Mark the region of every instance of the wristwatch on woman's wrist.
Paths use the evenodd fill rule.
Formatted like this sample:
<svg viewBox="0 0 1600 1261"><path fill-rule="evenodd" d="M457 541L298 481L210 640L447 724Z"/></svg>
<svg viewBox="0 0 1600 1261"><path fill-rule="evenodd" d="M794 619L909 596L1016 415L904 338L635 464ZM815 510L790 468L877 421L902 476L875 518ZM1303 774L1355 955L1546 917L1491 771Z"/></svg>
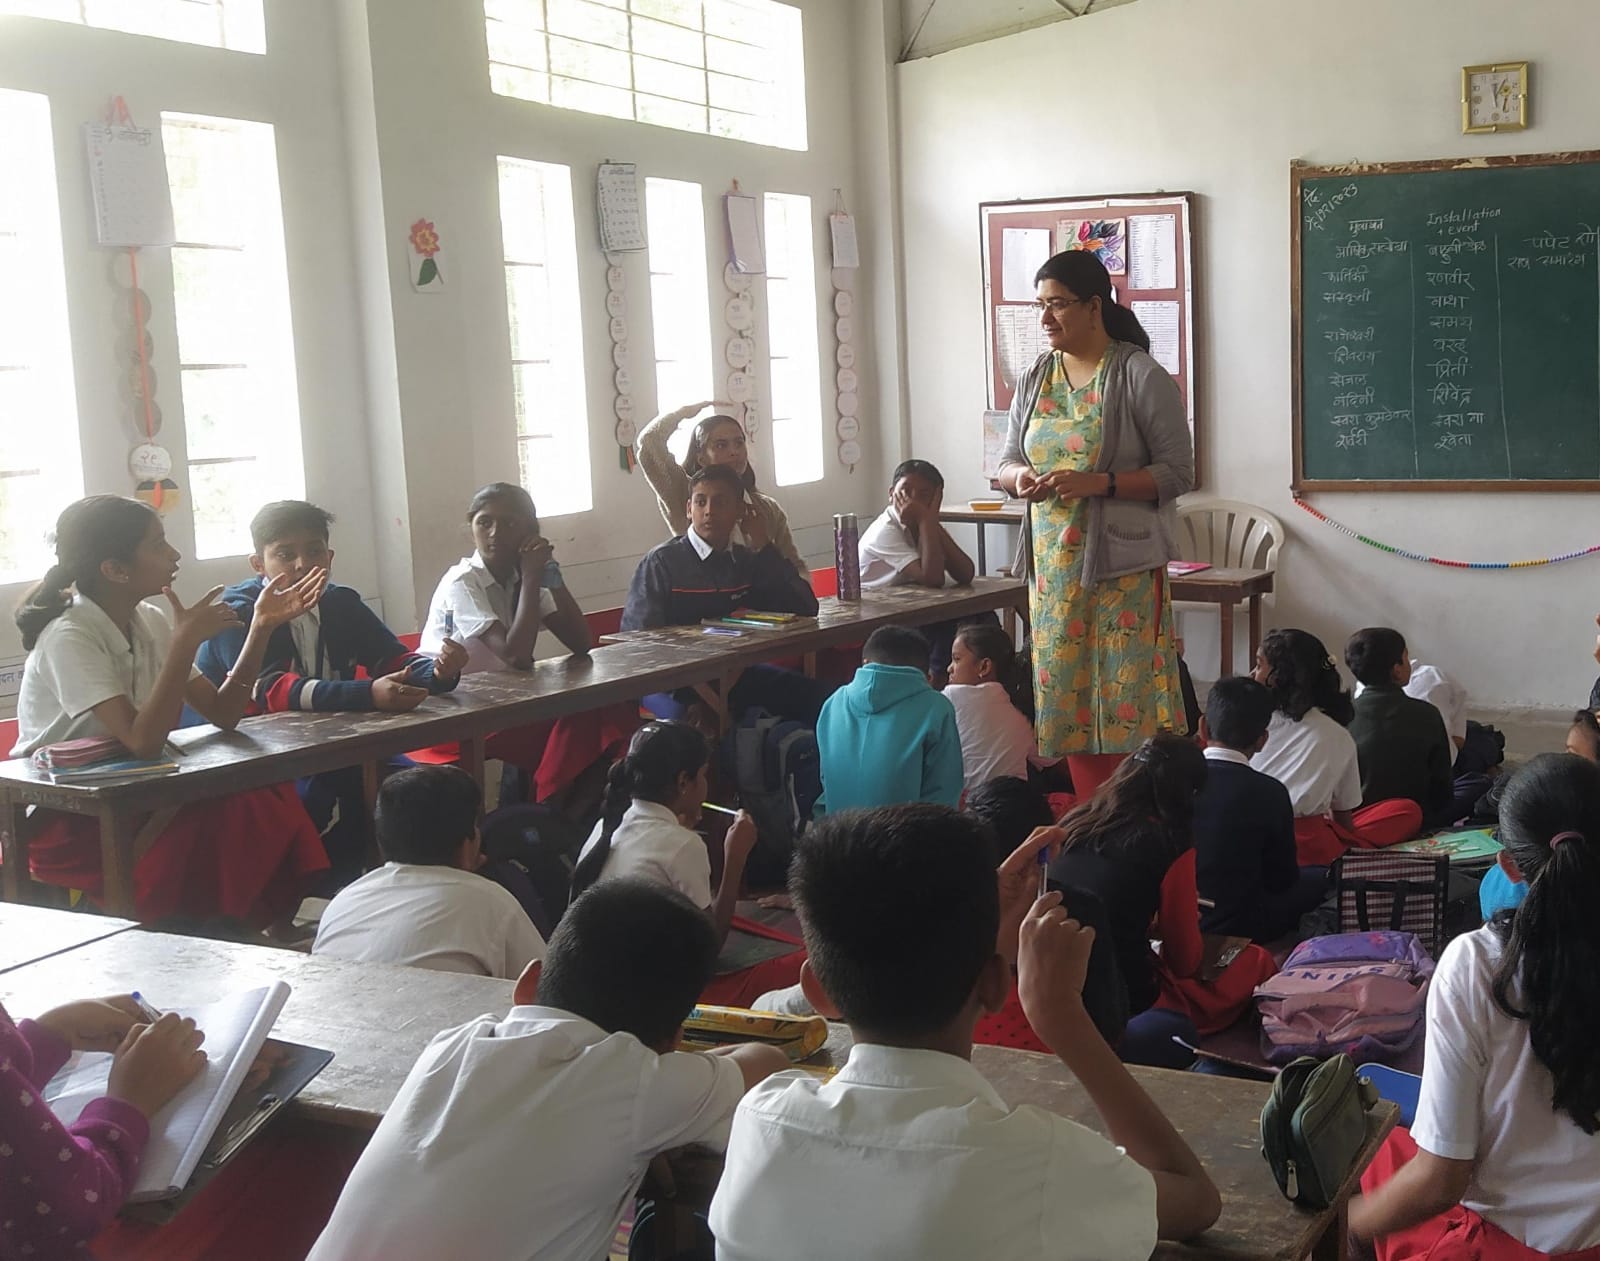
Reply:
<svg viewBox="0 0 1600 1261"><path fill-rule="evenodd" d="M1108 481L1105 493L1105 497L1110 498L1115 498L1117 494L1117 477L1116 473L1112 471L1107 472Z"/></svg>

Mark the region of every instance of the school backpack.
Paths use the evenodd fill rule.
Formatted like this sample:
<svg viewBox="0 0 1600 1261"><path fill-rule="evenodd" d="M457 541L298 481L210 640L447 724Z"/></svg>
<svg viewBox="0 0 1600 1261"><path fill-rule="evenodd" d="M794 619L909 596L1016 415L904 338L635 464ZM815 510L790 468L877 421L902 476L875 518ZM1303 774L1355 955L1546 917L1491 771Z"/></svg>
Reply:
<svg viewBox="0 0 1600 1261"><path fill-rule="evenodd" d="M1254 990L1262 1023L1262 1051L1270 1063L1285 1064L1301 1056L1325 1057L1343 1052L1359 1063L1386 1060L1412 1047L1423 1032L1427 986L1435 965L1414 934L1397 930L1317 936L1299 944L1290 954L1278 974Z"/></svg>
<svg viewBox="0 0 1600 1261"><path fill-rule="evenodd" d="M819 751L815 731L801 722L785 719L754 708L724 737L723 769L737 791L739 803L754 819L759 837L746 865L746 881L753 886L783 884L795 841L810 819L822 791Z"/></svg>
<svg viewBox="0 0 1600 1261"><path fill-rule="evenodd" d="M519 901L542 936L548 940L567 905L572 871L585 838L581 830L554 807L531 802L500 807L486 816L480 828L481 844L485 862L479 873L503 886Z"/></svg>

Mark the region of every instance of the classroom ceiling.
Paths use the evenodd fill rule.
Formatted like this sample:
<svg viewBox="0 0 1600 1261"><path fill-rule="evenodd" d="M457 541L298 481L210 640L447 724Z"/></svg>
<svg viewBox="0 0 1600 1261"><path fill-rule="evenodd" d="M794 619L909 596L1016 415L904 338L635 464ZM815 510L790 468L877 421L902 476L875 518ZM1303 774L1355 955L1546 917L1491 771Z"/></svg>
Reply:
<svg viewBox="0 0 1600 1261"><path fill-rule="evenodd" d="M901 61L927 56L1045 24L1098 13L1134 0L900 0L902 28L906 41Z"/></svg>

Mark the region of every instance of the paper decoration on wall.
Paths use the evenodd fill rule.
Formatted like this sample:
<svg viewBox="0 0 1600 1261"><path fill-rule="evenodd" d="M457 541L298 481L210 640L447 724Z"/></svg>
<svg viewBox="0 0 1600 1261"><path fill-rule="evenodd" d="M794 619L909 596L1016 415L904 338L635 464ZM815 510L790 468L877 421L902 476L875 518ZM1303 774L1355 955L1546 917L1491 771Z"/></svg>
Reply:
<svg viewBox="0 0 1600 1261"><path fill-rule="evenodd" d="M612 356L614 367L621 368L626 367L629 362L628 345L626 341L614 343L612 351Z"/></svg>
<svg viewBox="0 0 1600 1261"><path fill-rule="evenodd" d="M857 415L859 405L858 396L855 392L840 392L837 396L836 402L838 411L841 416L853 417Z"/></svg>
<svg viewBox="0 0 1600 1261"><path fill-rule="evenodd" d="M853 340L853 320L849 317L840 317L835 324L835 333L838 340L842 343L847 343Z"/></svg>
<svg viewBox="0 0 1600 1261"><path fill-rule="evenodd" d="M723 195L728 234L730 262L736 271L745 274L764 274L766 269L763 249L760 235L758 203L755 197L741 193L736 179L731 193Z"/></svg>
<svg viewBox="0 0 1600 1261"><path fill-rule="evenodd" d="M838 368L836 375L836 432L839 439L837 454L840 463L852 472L863 456L860 441L861 425L857 415L859 408L858 377L854 369L856 354L853 344L854 329L853 325L854 297L852 289L855 272L838 268L836 246L836 267L833 273L834 286L833 307L836 317L834 328L837 342L835 357ZM843 211L843 202L839 199L836 216Z"/></svg>
<svg viewBox="0 0 1600 1261"><path fill-rule="evenodd" d="M728 365L735 369L746 369L754 358L754 341L747 337L740 336L729 339L725 348L725 358Z"/></svg>
<svg viewBox="0 0 1600 1261"><path fill-rule="evenodd" d="M753 276L739 271L733 263L729 262L725 265L724 274L725 287L735 294L749 292L753 285Z"/></svg>
<svg viewBox="0 0 1600 1261"><path fill-rule="evenodd" d="M173 470L173 460L169 450L159 445L147 442L135 446L129 455L129 470L137 481L160 480L168 477Z"/></svg>
<svg viewBox="0 0 1600 1261"><path fill-rule="evenodd" d="M1127 247L1126 219L1061 219L1057 221L1056 252L1085 251L1095 253L1111 275L1122 275L1126 273Z"/></svg>
<svg viewBox="0 0 1600 1261"><path fill-rule="evenodd" d="M754 322L754 310L752 300L746 295L734 295L727 300L724 310L725 320L729 327L741 333L751 329Z"/></svg>
<svg viewBox="0 0 1600 1261"><path fill-rule="evenodd" d="M626 275L621 267L608 260L606 279L607 290L605 308L609 318L608 331L613 344L612 358L614 367L613 383L615 391L613 410L617 419L614 434L618 447L618 463L621 470L631 473L636 463L634 445L637 439L634 405L631 393L632 382L627 353L628 324L627 319Z"/></svg>
<svg viewBox="0 0 1600 1261"><path fill-rule="evenodd" d="M729 370L725 378L724 397L743 426L747 440L754 443L762 418L756 396L756 380L748 370L755 357L754 329L756 317L756 306L752 275L740 268L737 258L729 260L724 269L724 283L730 295L724 305L724 321L732 334L725 343L724 358ZM738 184L735 180L730 200L738 195ZM732 246L733 221L730 216L730 250Z"/></svg>
<svg viewBox="0 0 1600 1261"><path fill-rule="evenodd" d="M862 461L863 452L859 441L853 439L840 442L838 450L839 461L853 471L854 466Z"/></svg>
<svg viewBox="0 0 1600 1261"><path fill-rule="evenodd" d="M841 368L836 374L836 387L841 392L854 393L858 387L858 377L853 369Z"/></svg>
<svg viewBox="0 0 1600 1261"><path fill-rule="evenodd" d="M626 295L615 290L607 293L605 301L605 308L609 316L620 317L625 315L627 308Z"/></svg>
<svg viewBox="0 0 1600 1261"><path fill-rule="evenodd" d="M172 245L175 238L167 172L158 132L152 129L133 126L120 97L113 100L108 121L83 125L95 214L97 243L107 246L131 247Z"/></svg>
<svg viewBox="0 0 1600 1261"><path fill-rule="evenodd" d="M855 416L840 416L836 426L836 435L842 441L851 440L857 438L861 431L859 419Z"/></svg>
<svg viewBox="0 0 1600 1261"><path fill-rule="evenodd" d="M736 403L744 403L751 400L754 392L752 379L748 373L741 371L734 371L729 373L726 381L727 395L729 400Z"/></svg>
<svg viewBox="0 0 1600 1261"><path fill-rule="evenodd" d="M597 211L602 250L608 253L641 251L647 248L645 224L641 209L642 202L636 165L632 163L604 162L597 167Z"/></svg>
<svg viewBox="0 0 1600 1261"><path fill-rule="evenodd" d="M611 340L616 344L621 344L626 341L628 334L628 328L625 319L621 317L614 317L609 321L608 330Z"/></svg>
<svg viewBox="0 0 1600 1261"><path fill-rule="evenodd" d="M150 506L163 516L176 507L180 499L181 493L176 482L169 478L157 480L140 481L135 488L135 497Z"/></svg>
<svg viewBox="0 0 1600 1261"><path fill-rule="evenodd" d="M626 288L626 275L621 266L612 265L607 268L606 279L608 291L614 293L624 293Z"/></svg>
<svg viewBox="0 0 1600 1261"><path fill-rule="evenodd" d="M830 233L832 250L832 264L833 268L850 269L858 268L860 264L859 250L853 217L847 213L835 212L829 216Z"/></svg>
<svg viewBox="0 0 1600 1261"><path fill-rule="evenodd" d="M856 361L856 353L853 346L847 343L841 343L836 350L836 364L842 368L853 368Z"/></svg>
<svg viewBox="0 0 1600 1261"><path fill-rule="evenodd" d="M759 405L753 400L742 405L740 409L740 417L748 439L753 440L760 428L762 421L762 416Z"/></svg>
<svg viewBox="0 0 1600 1261"><path fill-rule="evenodd" d="M854 301L853 294L846 290L837 290L834 295L834 310L837 317L846 317L852 315L854 308Z"/></svg>
<svg viewBox="0 0 1600 1261"><path fill-rule="evenodd" d="M445 282L439 259L442 247L440 236L433 222L420 217L409 229L409 244L411 252L408 269L412 288L418 293L434 292L443 289Z"/></svg>

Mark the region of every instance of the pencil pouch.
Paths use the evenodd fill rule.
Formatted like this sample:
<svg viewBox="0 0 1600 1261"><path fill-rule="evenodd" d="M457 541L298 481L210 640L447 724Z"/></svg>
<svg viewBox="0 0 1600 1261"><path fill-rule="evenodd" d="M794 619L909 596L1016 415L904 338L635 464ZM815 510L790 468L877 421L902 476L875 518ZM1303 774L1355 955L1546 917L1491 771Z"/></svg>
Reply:
<svg viewBox="0 0 1600 1261"><path fill-rule="evenodd" d="M820 1016L796 1017L729 1007L697 1005L684 1023L684 1045L686 1049L703 1050L737 1043L758 1042L780 1047L793 1062L803 1060L822 1048L828 1037L827 1022Z"/></svg>

